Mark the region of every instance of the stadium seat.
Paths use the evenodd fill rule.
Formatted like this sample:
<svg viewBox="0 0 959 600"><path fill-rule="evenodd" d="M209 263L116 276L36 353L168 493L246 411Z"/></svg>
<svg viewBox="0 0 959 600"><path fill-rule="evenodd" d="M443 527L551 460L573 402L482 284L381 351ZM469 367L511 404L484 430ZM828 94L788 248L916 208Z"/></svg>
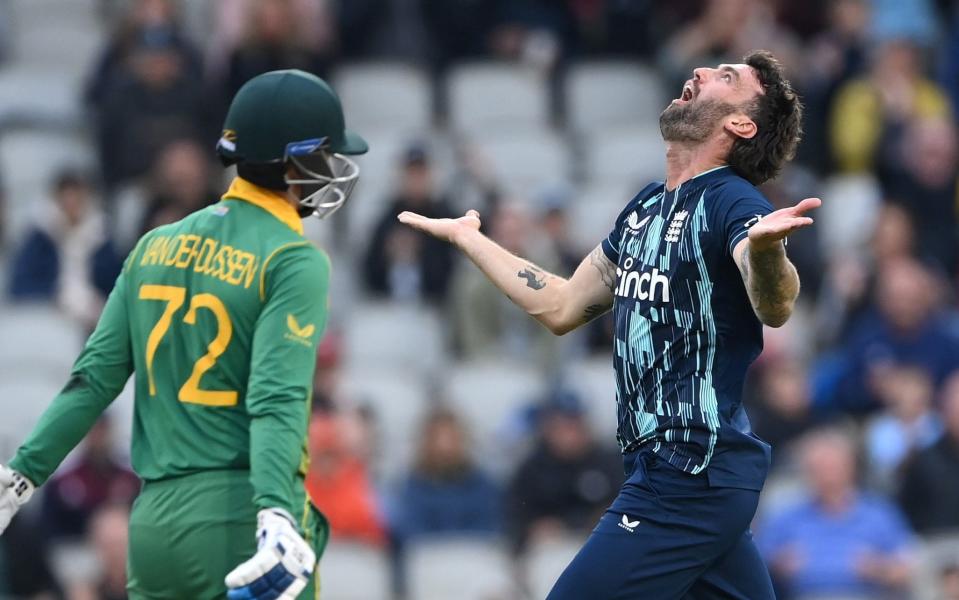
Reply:
<svg viewBox="0 0 959 600"><path fill-rule="evenodd" d="M510 131L519 128L546 128L549 124L549 99L546 81L542 74L535 70L518 64L494 63L474 63L461 65L452 69L448 77L448 87L450 124L453 130L462 133L472 133L494 131Z"/></svg>
<svg viewBox="0 0 959 600"><path fill-rule="evenodd" d="M941 569L947 566L956 564L959 559L959 531L954 533L928 537L919 543L919 555L915 563L917 567L917 575L914 579L913 592L912 598L916 600L941 600L945 597L940 589L939 576Z"/></svg>
<svg viewBox="0 0 959 600"><path fill-rule="evenodd" d="M585 541L585 537L568 537L533 544L527 552L525 559L525 580L532 598L546 598L559 576L576 554Z"/></svg>
<svg viewBox="0 0 959 600"><path fill-rule="evenodd" d="M133 417L135 401L135 376L129 379L124 388L110 406L105 413L111 419L112 440L115 451L119 457L129 455L133 425Z"/></svg>
<svg viewBox="0 0 959 600"><path fill-rule="evenodd" d="M594 181L580 189L567 209L571 235L575 244L580 247L591 250L610 234L617 218L629 201L639 190L638 186L618 181Z"/></svg>
<svg viewBox="0 0 959 600"><path fill-rule="evenodd" d="M48 379L60 386L64 384L74 361L82 347L85 337L83 330L73 321L51 305L41 304L5 305L0 312L0 329L3 333L4 342L0 347L0 373L5 380L16 374L18 380L31 377Z"/></svg>
<svg viewBox="0 0 959 600"><path fill-rule="evenodd" d="M0 380L0 396L3 400L3 417L0 421L0 450L6 450L5 457L23 441L26 435L36 424L43 412L61 389L65 381L51 376L43 377L34 374L28 377L21 375L15 378L6 374Z"/></svg>
<svg viewBox="0 0 959 600"><path fill-rule="evenodd" d="M567 101L567 118L569 125L577 131L612 130L622 127L653 126L657 123L659 115L666 106L667 96L661 80L654 70L633 62L587 62L576 64L569 70L565 83L565 93Z"/></svg>
<svg viewBox="0 0 959 600"><path fill-rule="evenodd" d="M605 354L600 357L574 361L570 364L566 377L566 384L581 397L590 425L602 444L607 445L614 444L617 426L616 390L613 360L610 355Z"/></svg>
<svg viewBox="0 0 959 600"><path fill-rule="evenodd" d="M861 250L871 237L875 225L881 198L881 189L875 178L869 175L847 175L832 177L823 184L821 196L824 205L817 210L816 222L824 252L830 255L842 255Z"/></svg>
<svg viewBox="0 0 959 600"><path fill-rule="evenodd" d="M585 137L584 160L586 161L589 180L599 182L619 182L631 184L636 188L634 194L651 181L665 179L665 150L659 130L654 126L640 126L606 131Z"/></svg>
<svg viewBox="0 0 959 600"><path fill-rule="evenodd" d="M333 85L346 108L346 120L349 127L363 134L367 131L402 133L416 132L428 129L431 124L432 91L429 79L421 69L400 63L360 63L342 66L332 77Z"/></svg>
<svg viewBox="0 0 959 600"><path fill-rule="evenodd" d="M442 327L438 314L431 308L421 305L409 305L387 302L368 302L354 306L349 315L345 337L347 365L362 366L371 369L390 365L422 373L439 368L443 360Z"/></svg>
<svg viewBox="0 0 959 600"><path fill-rule="evenodd" d="M520 129L514 132L491 136L475 136L471 140L490 163L494 173L504 185L507 191L518 194L522 198L528 198L538 191L555 184L569 183L572 178L572 168L569 142L559 135L549 130L536 130Z"/></svg>
<svg viewBox="0 0 959 600"><path fill-rule="evenodd" d="M354 363L345 370L342 381L342 389L347 398L359 405L368 407L373 411L380 455L377 461L377 466L386 480L391 480L411 465L416 437L422 420L429 407L431 399L424 379L416 374L400 368L389 368L390 363Z"/></svg>
<svg viewBox="0 0 959 600"><path fill-rule="evenodd" d="M368 546L354 543L338 542L333 540L326 549L320 562L320 578L323 600L387 600L390 596L390 574L388 561L384 551Z"/></svg>
<svg viewBox="0 0 959 600"><path fill-rule="evenodd" d="M496 471L511 459L508 445L500 443L526 408L540 400L546 389L545 379L529 365L502 360L485 360L457 364L447 372L446 389L448 401L464 418L471 433L478 443L484 465Z"/></svg>
<svg viewBox="0 0 959 600"><path fill-rule="evenodd" d="M424 541L411 546L408 555L409 579L409 597L418 600L485 600L491 598L512 597L509 593L513 586L510 575L512 569L508 555L502 545L494 540L479 538L456 538Z"/></svg>
<svg viewBox="0 0 959 600"><path fill-rule="evenodd" d="M22 63L0 70L0 125L5 127L22 124L61 127L74 127L80 122L82 117L80 100L79 77L78 73L59 69L37 69Z"/></svg>
<svg viewBox="0 0 959 600"><path fill-rule="evenodd" d="M96 0L12 0L11 5L11 18L15 58L35 70L54 69L66 75L82 76L88 71L103 43L104 26L100 18Z"/></svg>

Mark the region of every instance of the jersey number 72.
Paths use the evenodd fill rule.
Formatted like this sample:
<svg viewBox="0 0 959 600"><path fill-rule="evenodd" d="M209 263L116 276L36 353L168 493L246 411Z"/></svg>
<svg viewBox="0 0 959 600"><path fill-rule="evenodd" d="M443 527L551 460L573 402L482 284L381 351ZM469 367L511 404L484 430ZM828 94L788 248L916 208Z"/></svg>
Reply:
<svg viewBox="0 0 959 600"><path fill-rule="evenodd" d="M225 351L232 337L232 323L224 304L216 295L209 293L200 293L190 299L189 308L183 320L186 324L195 325L198 310L202 308L211 311L216 318L218 330L214 339L209 343L206 354L196 361L190 376L179 390L178 398L181 402L220 407L237 405L238 393L234 391L224 391L204 390L199 387L202 376L215 365L216 361ZM153 362L159 344L171 326L174 314L182 307L186 300L186 288L177 286L143 284L139 291L139 300L166 301L166 306L161 316L152 329L148 337L146 347L146 366L150 396L156 396L156 389Z"/></svg>

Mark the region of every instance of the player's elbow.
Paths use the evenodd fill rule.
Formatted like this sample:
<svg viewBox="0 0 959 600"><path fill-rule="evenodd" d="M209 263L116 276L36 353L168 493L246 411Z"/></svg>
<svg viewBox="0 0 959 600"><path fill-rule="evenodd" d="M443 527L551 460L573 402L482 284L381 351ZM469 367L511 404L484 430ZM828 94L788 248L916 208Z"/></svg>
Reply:
<svg viewBox="0 0 959 600"><path fill-rule="evenodd" d="M762 323L767 326L773 328L781 328L789 319L793 311L793 302L788 304L757 310L757 315Z"/></svg>
<svg viewBox="0 0 959 600"><path fill-rule="evenodd" d="M562 323L558 323L552 326L553 327L548 327L551 332L552 333L557 336L563 336L569 333L577 328L577 324L573 323L564 322Z"/></svg>
<svg viewBox="0 0 959 600"><path fill-rule="evenodd" d="M558 336L562 336L576 329L579 324L575 320L568 317L561 306L557 306L550 310L533 315L542 325L554 335Z"/></svg>
<svg viewBox="0 0 959 600"><path fill-rule="evenodd" d="M539 315L534 315L538 322L554 335L558 336L562 336L576 328L575 325L568 323L559 315L555 313L544 313Z"/></svg>

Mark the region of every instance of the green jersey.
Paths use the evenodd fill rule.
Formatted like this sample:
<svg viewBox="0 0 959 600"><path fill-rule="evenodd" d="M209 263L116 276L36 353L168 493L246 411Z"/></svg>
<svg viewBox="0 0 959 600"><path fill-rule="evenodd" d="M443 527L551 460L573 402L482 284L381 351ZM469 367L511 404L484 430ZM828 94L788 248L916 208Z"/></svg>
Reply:
<svg viewBox="0 0 959 600"><path fill-rule="evenodd" d="M283 196L237 178L221 202L145 235L128 257L95 330L75 364L70 378L10 465L40 486L123 388L131 373L135 371L135 406L131 454L134 470L147 482L209 470L250 469L256 507L282 507L296 515L303 506L293 506L293 488L306 468L306 435L317 344L325 327L330 263L325 255L303 237L300 217Z"/></svg>

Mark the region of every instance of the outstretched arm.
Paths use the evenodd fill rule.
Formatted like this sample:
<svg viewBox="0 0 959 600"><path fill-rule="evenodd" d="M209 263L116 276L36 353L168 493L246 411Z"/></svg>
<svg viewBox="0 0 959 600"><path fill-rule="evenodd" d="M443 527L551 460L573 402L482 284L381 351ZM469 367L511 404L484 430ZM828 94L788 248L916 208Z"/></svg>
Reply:
<svg viewBox="0 0 959 600"><path fill-rule="evenodd" d="M783 241L793 231L812 224L814 220L804 214L820 206L822 202L817 198L809 198L792 207L773 212L760 220L749 229L748 237L737 244L733 253L734 259L741 272L750 301L757 316L763 323L772 327L781 327L791 316L800 287L799 278L795 268L787 258Z"/></svg>
<svg viewBox="0 0 959 600"><path fill-rule="evenodd" d="M598 246L579 266L569 280L550 273L527 261L510 253L480 232L480 217L477 211L471 210L458 219L430 219L411 212L403 212L397 217L401 222L452 244L458 248L511 300L555 334L562 335L588 322L609 310L612 306L616 267Z"/></svg>

